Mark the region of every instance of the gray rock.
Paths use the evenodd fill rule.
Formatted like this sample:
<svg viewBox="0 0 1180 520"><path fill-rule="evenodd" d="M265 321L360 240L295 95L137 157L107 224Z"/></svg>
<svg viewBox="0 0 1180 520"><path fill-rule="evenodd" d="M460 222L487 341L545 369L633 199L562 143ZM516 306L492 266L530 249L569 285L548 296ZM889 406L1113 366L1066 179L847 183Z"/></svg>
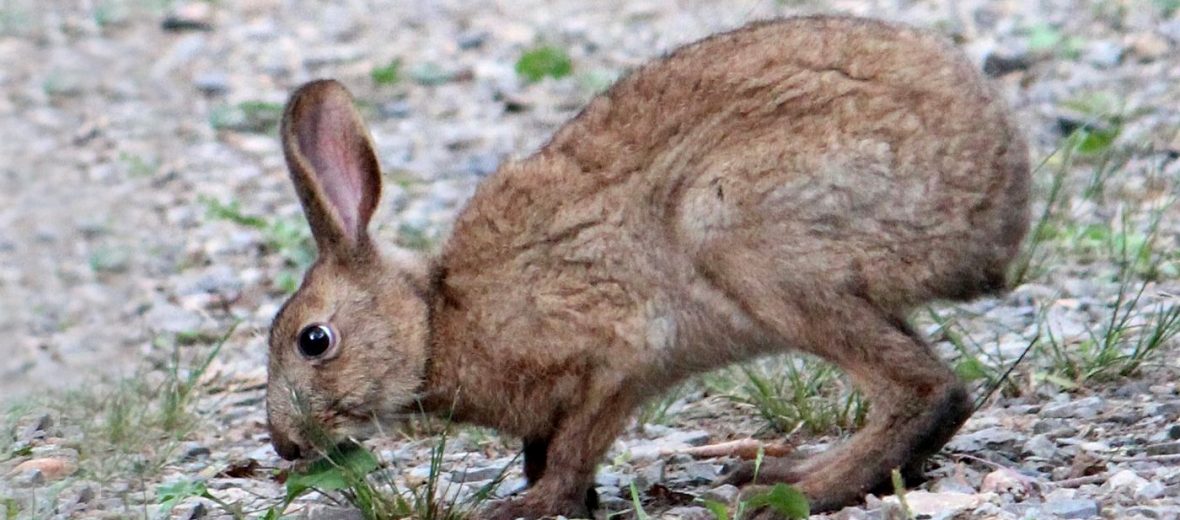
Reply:
<svg viewBox="0 0 1180 520"><path fill-rule="evenodd" d="M605 497L618 497L622 491L620 487L614 486L599 486L595 488L600 500Z"/></svg>
<svg viewBox="0 0 1180 520"><path fill-rule="evenodd" d="M1086 61L1100 68L1107 68L1116 66L1121 62L1124 51L1123 47L1120 43L1109 40L1095 40L1087 43L1084 47L1082 53Z"/></svg>
<svg viewBox="0 0 1180 520"><path fill-rule="evenodd" d="M1075 499L1051 500L1043 504L1042 509L1044 512L1058 516L1065 519L1086 519L1098 516L1100 509L1099 503L1091 499Z"/></svg>
<svg viewBox="0 0 1180 520"><path fill-rule="evenodd" d="M1029 454L1047 460L1052 460L1056 458L1060 451L1055 443L1044 434L1039 434L1032 437L1024 443L1022 450L1023 454Z"/></svg>
<svg viewBox="0 0 1180 520"><path fill-rule="evenodd" d="M665 481L665 463L661 460L657 460L640 469L636 474L634 482L637 487L642 490L647 488L653 484L659 483Z"/></svg>
<svg viewBox="0 0 1180 520"><path fill-rule="evenodd" d="M490 480L500 475L503 471L503 467L488 466L486 467L474 467L461 470L456 470L451 472L451 480L460 483L466 483L476 481Z"/></svg>
<svg viewBox="0 0 1180 520"><path fill-rule="evenodd" d="M951 450L960 452L975 453L988 449L1011 448L1024 439L1023 435L1013 431L999 427L991 427L967 434L957 436L947 445Z"/></svg>
<svg viewBox="0 0 1180 520"><path fill-rule="evenodd" d="M678 431L670 435L664 436L660 440L670 444L677 443L695 447L704 445L708 443L710 436L708 432L700 430L694 430L692 431Z"/></svg>
<svg viewBox="0 0 1180 520"><path fill-rule="evenodd" d="M702 499L720 502L726 504L730 504L737 498L740 493L740 489L734 485L728 484L715 487L704 492L701 496Z"/></svg>
<svg viewBox="0 0 1180 520"><path fill-rule="evenodd" d="M524 478L508 478L503 480L497 487L494 493L496 497L507 497L524 491L528 486L527 480Z"/></svg>
<svg viewBox="0 0 1180 520"><path fill-rule="evenodd" d="M357 508L332 506L319 504L312 504L305 508L302 515L295 517L311 520L364 520L364 515Z"/></svg>
<svg viewBox="0 0 1180 520"><path fill-rule="evenodd" d="M34 468L21 472L12 479L12 483L14 487L37 487L43 485L46 480L43 472L39 469Z"/></svg>
<svg viewBox="0 0 1180 520"><path fill-rule="evenodd" d="M721 467L718 465L700 461L695 461L688 464L684 467L683 472L690 482L697 484L707 484L712 483L716 479Z"/></svg>
<svg viewBox="0 0 1180 520"><path fill-rule="evenodd" d="M211 455L211 450L207 447L195 442L186 442L181 445L181 450L182 454L181 459L183 461L192 461L207 457Z"/></svg>
<svg viewBox="0 0 1180 520"><path fill-rule="evenodd" d="M197 520L206 517L209 511L203 500L193 500L184 503L175 508L171 515L171 518L183 520Z"/></svg>
<svg viewBox="0 0 1180 520"><path fill-rule="evenodd" d="M1165 485L1159 482L1153 481L1151 482L1147 482L1134 491L1135 498L1140 501L1153 500L1164 496L1167 489Z"/></svg>
<svg viewBox="0 0 1180 520"><path fill-rule="evenodd" d="M674 519L683 520L715 520L714 515L705 508L698 506L683 506L670 509L661 515L660 518L670 520Z"/></svg>
<svg viewBox="0 0 1180 520"><path fill-rule="evenodd" d="M219 71L213 71L197 74L193 80L193 86L203 94L212 96L225 94L229 89L229 78L226 73Z"/></svg>
<svg viewBox="0 0 1180 520"><path fill-rule="evenodd" d="M1103 399L1097 396L1092 397L1048 405L1043 408L1041 413L1041 417L1060 418L1089 419L1096 417L1104 404Z"/></svg>
<svg viewBox="0 0 1180 520"><path fill-rule="evenodd" d="M19 441L27 442L44 437L49 429L53 427L53 421L52 416L47 413L39 413L24 418L17 423L17 431L16 440Z"/></svg>

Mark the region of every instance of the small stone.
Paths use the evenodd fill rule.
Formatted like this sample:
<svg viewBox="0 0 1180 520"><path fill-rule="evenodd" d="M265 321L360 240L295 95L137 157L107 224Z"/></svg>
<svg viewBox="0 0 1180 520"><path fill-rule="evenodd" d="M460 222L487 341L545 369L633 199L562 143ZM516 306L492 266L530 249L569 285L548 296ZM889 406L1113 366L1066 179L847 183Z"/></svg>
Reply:
<svg viewBox="0 0 1180 520"><path fill-rule="evenodd" d="M679 431L664 437L660 441L671 444L678 443L693 447L698 447L707 444L710 438L710 433L700 430L692 431Z"/></svg>
<svg viewBox="0 0 1180 520"><path fill-rule="evenodd" d="M211 455L211 450L207 447L195 442L185 442L181 447L182 455L181 460L185 462L194 461Z"/></svg>
<svg viewBox="0 0 1180 520"><path fill-rule="evenodd" d="M1109 490L1119 492L1130 495L1149 482L1131 470L1121 470L1108 478L1103 487Z"/></svg>
<svg viewBox="0 0 1180 520"><path fill-rule="evenodd" d="M1051 460L1055 459L1059 452L1057 445L1044 434L1039 434L1032 437L1024 444L1022 449L1023 453L1032 455L1047 460Z"/></svg>
<svg viewBox="0 0 1180 520"><path fill-rule="evenodd" d="M716 478L722 466L705 462L695 461L688 464L684 467L685 476L694 484L707 484L712 483Z"/></svg>
<svg viewBox="0 0 1180 520"><path fill-rule="evenodd" d="M53 425L53 418L47 413L41 413L23 419L17 423L17 430L16 441L29 442L33 440L43 438L47 432Z"/></svg>
<svg viewBox="0 0 1180 520"><path fill-rule="evenodd" d="M740 495L740 489L734 485L728 484L724 484L705 491L701 496L702 499L714 501L726 504L732 503Z"/></svg>
<svg viewBox="0 0 1180 520"><path fill-rule="evenodd" d="M1148 482L1134 491L1134 495L1136 499L1141 501L1152 500L1163 497L1167 489L1165 485L1159 482Z"/></svg>
<svg viewBox="0 0 1180 520"><path fill-rule="evenodd" d="M670 520L715 520L714 516L710 511L703 507L695 506L681 506L670 509L662 514L660 518Z"/></svg>
<svg viewBox="0 0 1180 520"><path fill-rule="evenodd" d="M469 32L459 35L456 42L460 49L467 50L478 48L482 46L486 41L488 37L488 33L481 31L476 32Z"/></svg>
<svg viewBox="0 0 1180 520"><path fill-rule="evenodd" d="M171 517L183 520L197 520L206 517L208 513L208 509L202 500L194 500L180 505L172 512Z"/></svg>
<svg viewBox="0 0 1180 520"><path fill-rule="evenodd" d="M1119 43L1108 40L1098 40L1087 43L1083 49L1083 54L1088 62L1098 67L1105 68L1113 67L1119 64L1122 59L1124 48Z"/></svg>
<svg viewBox="0 0 1180 520"><path fill-rule="evenodd" d="M1041 417L1060 418L1090 419L1097 416L1104 403L1100 397L1092 397L1059 403L1045 406L1041 412Z"/></svg>
<svg viewBox="0 0 1180 520"><path fill-rule="evenodd" d="M1032 58L1027 54L1003 54L995 52L988 54L984 60L982 68L985 74L992 77L999 77L1014 72L1026 70L1032 65Z"/></svg>
<svg viewBox="0 0 1180 520"><path fill-rule="evenodd" d="M34 468L21 471L14 471L9 475L14 477L12 479L12 484L17 487L37 487L43 485L46 481L44 474L40 469Z"/></svg>
<svg viewBox="0 0 1180 520"><path fill-rule="evenodd" d="M665 478L665 462L658 460L649 464L637 472L634 483L639 489L645 489L649 487L653 484L663 482Z"/></svg>
<svg viewBox="0 0 1180 520"><path fill-rule="evenodd" d="M832 520L868 520L870 517L868 512L861 508L855 507L845 507L835 514L832 518Z"/></svg>
<svg viewBox="0 0 1180 520"><path fill-rule="evenodd" d="M503 472L503 468L499 467L490 466L479 468L468 468L451 472L451 480L460 483L489 480L497 477Z"/></svg>
<svg viewBox="0 0 1180 520"><path fill-rule="evenodd" d="M193 78L193 86L202 93L209 96L222 95L229 91L229 76L223 72L217 71L215 72L206 72L198 74Z"/></svg>
<svg viewBox="0 0 1180 520"><path fill-rule="evenodd" d="M1169 442L1151 445L1150 445L1145 448L1145 452L1150 455L1167 455L1180 454L1180 442Z"/></svg>
<svg viewBox="0 0 1180 520"><path fill-rule="evenodd" d="M177 6L174 10L165 17L161 25L165 31L212 31L212 6L205 2L192 2Z"/></svg>
<svg viewBox="0 0 1180 520"><path fill-rule="evenodd" d="M12 471L13 474L24 474L31 470L35 470L41 473L42 477L46 480L53 481L58 480L74 473L77 469L77 465L68 459L48 457L28 460L17 465Z"/></svg>
<svg viewBox="0 0 1180 520"><path fill-rule="evenodd" d="M364 520L365 517L359 509L350 507L343 507L318 504L312 504L307 507L303 518L322 520Z"/></svg>
<svg viewBox="0 0 1180 520"><path fill-rule="evenodd" d="M989 449L1002 449L1013 446L1023 438L1021 434L999 427L990 427L963 435L956 436L948 445L949 450L960 452L974 453Z"/></svg>
<svg viewBox="0 0 1180 520"><path fill-rule="evenodd" d="M906 493L906 501L912 513L917 516L934 519L948 519L954 517L959 513L976 507L982 503L983 499L977 495L953 492L933 493L922 490L914 490ZM896 496L885 497L884 502L899 501Z"/></svg>
<svg viewBox="0 0 1180 520"><path fill-rule="evenodd" d="M1153 32L1145 32L1131 36L1129 44L1129 49L1131 54L1141 61L1153 61L1166 55L1170 50L1170 43L1166 38Z"/></svg>
<svg viewBox="0 0 1180 520"><path fill-rule="evenodd" d="M985 475L980 487L980 492L994 492L999 493L1006 492L1022 496L1028 494L1034 485L1032 479L1013 470L1004 468L994 471Z"/></svg>
<svg viewBox="0 0 1180 520"><path fill-rule="evenodd" d="M1100 509L1098 502L1091 499L1069 499L1065 500L1059 500L1049 501L1043 504L1042 510L1046 512L1055 515L1064 519L1086 519L1095 517L1099 515Z"/></svg>
<svg viewBox="0 0 1180 520"><path fill-rule="evenodd" d="M503 480L497 487L494 493L496 497L508 497L523 491L529 486L526 478L517 478L511 478Z"/></svg>

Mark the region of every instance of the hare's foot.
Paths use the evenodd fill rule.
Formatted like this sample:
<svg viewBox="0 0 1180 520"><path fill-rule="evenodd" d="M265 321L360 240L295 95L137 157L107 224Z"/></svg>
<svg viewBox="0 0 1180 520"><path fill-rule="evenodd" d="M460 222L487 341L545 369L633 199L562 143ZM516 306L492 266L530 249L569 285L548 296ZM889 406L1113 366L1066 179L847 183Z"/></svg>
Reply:
<svg viewBox="0 0 1180 520"><path fill-rule="evenodd" d="M545 497L532 493L528 493L523 497L512 499L505 499L488 506L479 517L489 520L514 520L522 518L528 520L536 520L561 516L573 519L592 518L591 512L583 500L578 499L562 500L554 500L550 497Z"/></svg>
<svg viewBox="0 0 1180 520"><path fill-rule="evenodd" d="M717 483L722 484L730 484L738 487L756 483L783 483L794 484L803 478L803 474L799 472L800 466L806 461L802 457L766 457L761 462L748 460L740 462L738 466L722 477Z"/></svg>

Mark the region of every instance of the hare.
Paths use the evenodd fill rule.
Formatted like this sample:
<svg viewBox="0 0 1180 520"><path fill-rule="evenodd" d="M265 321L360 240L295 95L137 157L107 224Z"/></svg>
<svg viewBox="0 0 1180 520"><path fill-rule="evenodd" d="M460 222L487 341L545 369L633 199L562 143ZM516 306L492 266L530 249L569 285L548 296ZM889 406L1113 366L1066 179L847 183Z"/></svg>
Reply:
<svg viewBox="0 0 1180 520"><path fill-rule="evenodd" d="M281 132L284 155L320 254L299 288L274 319L269 341L268 421L273 447L286 460L308 455L320 441L369 436L373 426L424 409L521 437L529 492L494 504L481 517L497 519L588 516L597 501L592 486L596 465L639 405L693 374L794 349L837 364L873 402L865 427L842 446L797 464L780 458L763 462L757 483L793 482L818 511L858 502L898 467L913 473L950 438L973 411L966 388L906 322L907 310L934 299L962 300L1006 289L1006 271L1027 230L1029 154L1003 100L948 41L917 29L858 18L818 16L755 23L684 46L620 79L527 159L504 164L477 188L436 257L420 260L383 252L366 230L380 199L381 175L371 141L346 89L327 79L299 87L286 106ZM753 468L741 465L728 478L739 485L751 482Z"/></svg>

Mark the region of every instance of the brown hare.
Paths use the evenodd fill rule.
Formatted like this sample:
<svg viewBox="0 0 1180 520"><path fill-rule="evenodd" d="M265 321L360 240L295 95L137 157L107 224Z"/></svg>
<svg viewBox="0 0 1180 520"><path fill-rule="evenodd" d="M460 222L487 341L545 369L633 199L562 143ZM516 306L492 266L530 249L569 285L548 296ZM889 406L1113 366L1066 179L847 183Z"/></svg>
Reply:
<svg viewBox="0 0 1180 520"><path fill-rule="evenodd" d="M272 325L269 356L268 417L273 446L287 460L310 454L317 442L366 435L372 426L423 409L523 438L525 472L532 488L521 497L496 503L483 518L586 517L595 504L592 486L596 465L639 405L690 375L793 349L834 362L873 402L866 426L842 446L797 464L777 459L764 462L757 483L793 482L817 511L857 502L897 467L913 472L952 436L973 410L966 388L906 322L907 310L934 299L961 300L1004 290L1006 269L1026 233L1029 170L1026 147L1002 99L951 44L936 35L899 25L847 17L816 16L756 23L684 46L634 71L591 102L532 157L503 165L476 189L438 255L420 262L383 253L366 230L381 196L378 160L348 91L333 81L315 81L294 92L284 115L281 138L292 178L320 255ZM750 467L739 467L729 479L743 485L753 477Z"/></svg>

